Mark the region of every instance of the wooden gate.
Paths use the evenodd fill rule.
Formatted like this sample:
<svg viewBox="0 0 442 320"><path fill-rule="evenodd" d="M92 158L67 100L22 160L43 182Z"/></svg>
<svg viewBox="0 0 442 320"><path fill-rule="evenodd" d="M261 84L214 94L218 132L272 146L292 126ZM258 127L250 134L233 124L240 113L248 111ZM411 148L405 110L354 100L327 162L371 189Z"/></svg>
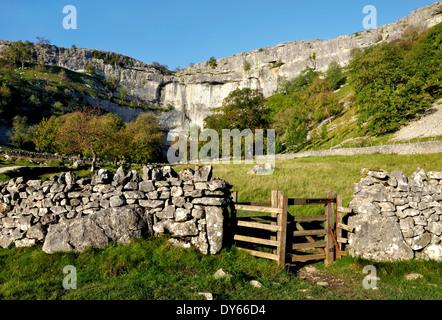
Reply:
<svg viewBox="0 0 442 320"><path fill-rule="evenodd" d="M334 206L336 199L332 191L327 191L325 198L298 199L294 198L289 199L288 205L310 205L325 204L325 211L324 215L299 216L291 216L291 220L288 243L290 251L288 251L290 261L295 262L324 259L327 266L334 261L335 249L334 237L333 233L334 227ZM323 226L313 229L304 227L306 222L322 222ZM318 237L325 238L321 241L317 239Z"/></svg>
<svg viewBox="0 0 442 320"><path fill-rule="evenodd" d="M251 202L237 202L238 196L237 192L232 193L234 205L233 212L235 224L234 239L239 249L245 250L255 256L278 261L279 266L283 267L286 262L297 262L324 259L327 266L337 258L346 253L341 250L346 239L342 238L342 229L347 230L347 226L342 223L341 212L347 209L341 207L341 195L334 196L334 191L327 191L324 198L288 198L283 191L274 190L271 194L271 201ZM307 205L319 205L324 205L324 215L296 216L289 215L287 210L288 206ZM236 217L236 210L271 214L263 216ZM335 207L341 209L336 211L336 218L337 224L335 224ZM310 227L313 222L319 225L314 228Z"/></svg>

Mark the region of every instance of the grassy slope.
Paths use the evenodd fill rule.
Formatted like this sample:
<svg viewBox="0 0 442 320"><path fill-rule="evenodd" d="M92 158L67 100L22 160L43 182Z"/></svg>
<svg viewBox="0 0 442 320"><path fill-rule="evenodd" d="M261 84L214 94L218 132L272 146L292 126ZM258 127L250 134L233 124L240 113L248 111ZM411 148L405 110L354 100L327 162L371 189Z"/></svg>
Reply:
<svg viewBox="0 0 442 320"><path fill-rule="evenodd" d="M396 132L374 136L365 135L364 130L357 125L357 117L359 113L357 106L350 102L353 94L350 84L346 84L338 90L336 94L341 103L345 103L347 107L334 117L333 117L329 123L325 124L329 131L324 139L318 137L316 140L310 140L301 151L329 149L333 147L340 148L363 147L394 144L417 142L433 141L442 140L442 136L419 138L415 138L408 140L391 142L390 139L393 138Z"/></svg>

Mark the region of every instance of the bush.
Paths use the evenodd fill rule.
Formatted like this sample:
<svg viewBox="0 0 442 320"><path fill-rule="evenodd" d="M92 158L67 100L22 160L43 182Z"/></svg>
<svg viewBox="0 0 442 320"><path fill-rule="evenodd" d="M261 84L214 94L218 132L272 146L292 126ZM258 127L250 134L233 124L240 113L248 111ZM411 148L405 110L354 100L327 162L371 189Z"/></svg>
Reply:
<svg viewBox="0 0 442 320"><path fill-rule="evenodd" d="M325 75L325 81L330 85L333 90L336 90L340 88L340 86L344 84L347 78L343 75L342 70L340 66L337 62L333 61L332 61L328 67L328 68Z"/></svg>
<svg viewBox="0 0 442 320"><path fill-rule="evenodd" d="M87 61L89 62L85 65L87 66L85 67L87 72L92 73L96 70L95 69L93 63L91 61Z"/></svg>
<svg viewBox="0 0 442 320"><path fill-rule="evenodd" d="M35 129L35 127L28 125L28 119L25 115L24 117L18 115L14 117L13 122L12 133L8 133L11 140L12 145L18 148L23 149L30 150L34 150L35 147L33 141L33 136Z"/></svg>
<svg viewBox="0 0 442 320"><path fill-rule="evenodd" d="M127 157L136 163L145 163L158 162L162 159L163 141L163 134L160 125L158 121L153 113L146 113L139 115L135 122L127 124L124 136L127 137L128 147L126 150Z"/></svg>
<svg viewBox="0 0 442 320"><path fill-rule="evenodd" d="M205 118L205 127L215 129L220 135L222 129L237 129L241 130L248 129L254 130L259 128L264 129L268 128L270 123L269 114L269 110L265 104L265 100L261 92L257 90L253 90L249 88L242 89L237 89L233 91L224 99L221 111L221 114L212 115Z"/></svg>
<svg viewBox="0 0 442 320"><path fill-rule="evenodd" d="M244 71L248 72L247 71L251 70L251 64L246 60L245 59L243 63Z"/></svg>
<svg viewBox="0 0 442 320"><path fill-rule="evenodd" d="M215 68L217 65L217 64L216 60L214 56L213 56L209 59L208 64L211 68Z"/></svg>

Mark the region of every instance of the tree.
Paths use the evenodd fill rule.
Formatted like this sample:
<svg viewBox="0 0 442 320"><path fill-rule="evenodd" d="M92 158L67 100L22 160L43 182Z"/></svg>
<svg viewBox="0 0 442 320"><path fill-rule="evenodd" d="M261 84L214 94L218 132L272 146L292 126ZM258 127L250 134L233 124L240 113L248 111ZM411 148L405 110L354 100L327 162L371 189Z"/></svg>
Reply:
<svg viewBox="0 0 442 320"><path fill-rule="evenodd" d="M156 162L161 160L164 141L160 125L154 114L149 112L150 113L145 113L138 116L135 122L129 123L126 126L126 137L130 137L130 141L128 141L130 149L128 155L135 163L143 163Z"/></svg>
<svg viewBox="0 0 442 320"><path fill-rule="evenodd" d="M217 62L214 56L213 56L209 59L208 64L211 68L215 68L217 66Z"/></svg>
<svg viewBox="0 0 442 320"><path fill-rule="evenodd" d="M97 157L100 156L104 157L108 156L112 157L115 156L115 150L119 150L116 145L120 143L124 143L124 141L119 141L117 135L124 124L121 118L114 114L110 113L101 116L96 116L94 115L90 116L89 120L85 128L83 149L83 153L91 153L93 158L91 171L95 171L95 165Z"/></svg>
<svg viewBox="0 0 442 320"><path fill-rule="evenodd" d="M51 43L51 41L50 40L43 37L41 37L37 36L38 44L46 45L50 45Z"/></svg>
<svg viewBox="0 0 442 320"><path fill-rule="evenodd" d="M38 125L34 135L34 142L38 151L53 152L58 152L68 154L81 154L84 156L93 158L91 171L94 171L97 157L101 157L111 159L121 158L127 155L130 150L130 146L132 137L129 135L125 135L125 125L122 119L117 115L110 113L100 115L98 109L90 108L83 108L71 113L66 114L58 117L54 116L48 119L44 118Z"/></svg>
<svg viewBox="0 0 442 320"><path fill-rule="evenodd" d="M223 111L225 118L226 128L232 129L236 128L240 130L247 129L268 128L269 124L268 114L268 110L265 104L265 100L263 95L258 89L243 88L245 89L237 89L231 92L223 101Z"/></svg>
<svg viewBox="0 0 442 320"><path fill-rule="evenodd" d="M306 60L311 63L312 63L312 69L315 70L316 70L317 66L316 57L316 52L313 52L311 56L310 55L308 59Z"/></svg>
<svg viewBox="0 0 442 320"><path fill-rule="evenodd" d="M226 123L226 118L223 113L213 113L204 118L204 128L209 128L221 133L223 128L227 128Z"/></svg>
<svg viewBox="0 0 442 320"><path fill-rule="evenodd" d="M28 63L33 61L35 57L35 55L32 43L28 41L24 42L20 41L16 42L14 42L9 48L9 58L12 63L21 65L21 69L24 69L25 63Z"/></svg>
<svg viewBox="0 0 442 320"><path fill-rule="evenodd" d="M338 113L341 109L338 100L329 84L323 79L316 78L310 86L309 85L308 91L309 97L306 102L307 105L307 109L311 111L312 113L311 117L314 122L319 122Z"/></svg>
<svg viewBox="0 0 442 320"><path fill-rule="evenodd" d="M36 129L34 133L33 141L35 145L36 150L40 152L44 152L53 153L58 152L58 147L56 143L59 128L62 123L63 119L52 115L49 119L45 118L38 124Z"/></svg>
<svg viewBox="0 0 442 320"><path fill-rule="evenodd" d="M167 68L169 68L168 65L164 64L161 64L155 61L153 63L152 61L152 66L162 74L167 76L172 74L172 72Z"/></svg>
<svg viewBox="0 0 442 320"><path fill-rule="evenodd" d="M343 74L342 72L342 68L340 66L336 61L332 61L329 65L325 75L325 81L330 85L333 90L335 90L339 89L339 87L345 83L346 78Z"/></svg>
<svg viewBox="0 0 442 320"><path fill-rule="evenodd" d="M97 109L86 108L80 111L78 111L62 116L63 122L57 132L56 142L61 152L68 154L73 154L80 153L86 156L93 156L91 171L95 171L95 164L98 156L106 156L118 139L115 136L123 124L122 120L117 115L109 114L100 117Z"/></svg>
<svg viewBox="0 0 442 320"><path fill-rule="evenodd" d="M28 118L25 116L16 115L13 120L12 133L8 134L10 138L13 145L18 148L30 150L34 150L33 138L33 134L36 129L28 124Z"/></svg>
<svg viewBox="0 0 442 320"><path fill-rule="evenodd" d="M231 92L223 101L221 112L220 114L211 115L205 118L205 127L217 130L220 135L222 129L237 129L241 130L248 129L265 129L269 127L270 122L269 111L265 104L265 100L262 94L259 90L253 90L249 88L242 89L237 89Z"/></svg>
<svg viewBox="0 0 442 320"><path fill-rule="evenodd" d="M85 113L78 111L76 111L60 117L62 121L60 126L57 131L55 141L57 148L61 153L68 154L76 154L83 153L83 136L85 136L86 128L89 116Z"/></svg>
<svg viewBox="0 0 442 320"><path fill-rule="evenodd" d="M290 81L286 82L283 81L282 86L283 93L288 95L302 90L309 86L311 84L312 84L315 79L319 77L319 73L315 71L315 70L309 67L306 67L305 69L301 71L300 75L296 77Z"/></svg>
<svg viewBox="0 0 442 320"><path fill-rule="evenodd" d="M85 67L87 72L92 73L94 73L95 69L94 65L93 65L92 61L88 61L88 62Z"/></svg>
<svg viewBox="0 0 442 320"><path fill-rule="evenodd" d="M290 121L290 123L286 131L285 138L286 142L289 147L294 147L298 149L302 147L306 140L307 136L307 123L302 116L294 115Z"/></svg>

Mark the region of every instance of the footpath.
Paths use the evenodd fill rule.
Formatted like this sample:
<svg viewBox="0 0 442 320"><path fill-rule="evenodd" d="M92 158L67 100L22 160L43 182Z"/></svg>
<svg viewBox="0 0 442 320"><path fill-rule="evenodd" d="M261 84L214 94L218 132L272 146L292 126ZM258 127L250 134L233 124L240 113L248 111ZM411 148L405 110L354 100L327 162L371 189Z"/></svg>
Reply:
<svg viewBox="0 0 442 320"><path fill-rule="evenodd" d="M276 159L290 159L314 156L322 156L345 155L352 156L350 155L372 154L376 153L385 154L398 154L402 155L415 154L420 154L437 153L442 152L442 141L429 141L425 142L421 142L401 144L386 145L355 148L347 148L323 150L302 152L293 154L280 154L276 155Z"/></svg>

